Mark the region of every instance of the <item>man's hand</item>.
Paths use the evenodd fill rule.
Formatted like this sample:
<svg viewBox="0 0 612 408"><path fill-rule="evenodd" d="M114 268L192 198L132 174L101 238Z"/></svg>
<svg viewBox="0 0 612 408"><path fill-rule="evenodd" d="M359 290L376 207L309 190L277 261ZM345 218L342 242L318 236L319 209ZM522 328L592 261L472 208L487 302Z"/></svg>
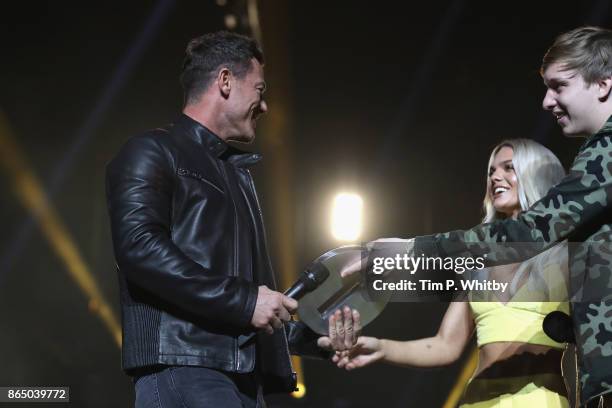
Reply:
<svg viewBox="0 0 612 408"><path fill-rule="evenodd" d="M296 311L299 303L295 300L286 296L282 293L270 290L267 286L263 285L258 287L258 293L257 300L251 323L256 329L265 330L268 334L272 334L275 329L279 329L283 327L283 321L289 321L291 317L290 314Z"/></svg>
<svg viewBox="0 0 612 408"><path fill-rule="evenodd" d="M361 254L357 254L350 259L345 263L340 271L340 277L344 278L359 272L366 266L367 258L361 258Z"/></svg>
<svg viewBox="0 0 612 408"><path fill-rule="evenodd" d="M346 305L343 310L338 309L329 317L329 336L323 336L318 339L318 346L324 349L336 351L342 351L351 349L356 343L361 331L360 316L358 310L352 310Z"/></svg>
<svg viewBox="0 0 612 408"><path fill-rule="evenodd" d="M369 242L366 245L367 250L370 251L378 246L379 247L386 244L390 246L394 245L402 248L409 252L411 251L414 244L414 239L384 238L383 238ZM340 272L341 277L344 278L360 271L367 266L367 257L363 258L362 259L361 254L359 256L355 256L347 261L343 266Z"/></svg>
<svg viewBox="0 0 612 408"><path fill-rule="evenodd" d="M348 307L344 307L343 311L338 310L329 317L329 337L325 336L318 339L318 346L327 350L332 350L336 352L331 361L339 367L349 370L366 366L382 359L384 354L382 341L376 338L360 336L361 329L360 316L357 310L352 310Z"/></svg>

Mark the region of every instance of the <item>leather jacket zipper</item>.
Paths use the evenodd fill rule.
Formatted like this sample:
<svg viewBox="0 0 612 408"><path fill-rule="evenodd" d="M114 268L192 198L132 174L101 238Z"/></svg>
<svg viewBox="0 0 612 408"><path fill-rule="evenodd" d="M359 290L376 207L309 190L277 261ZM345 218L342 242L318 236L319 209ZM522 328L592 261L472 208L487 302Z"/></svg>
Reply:
<svg viewBox="0 0 612 408"><path fill-rule="evenodd" d="M268 251L267 238L265 232L265 226L262 213L261 208L256 191L252 175L248 169L246 169L248 176L249 182L249 186L253 195L254 196L260 223L262 230L262 234L261 238L264 245L266 258L269 270L272 272L272 268L270 263L270 259ZM283 325L282 333L285 339L285 346L286 354L288 357L289 368L295 379L296 374L293 367L292 362L291 356L288 344L288 340L286 332Z"/></svg>
<svg viewBox="0 0 612 408"><path fill-rule="evenodd" d="M221 172L223 176L226 183L228 192L233 205L234 211L234 238L233 271L232 276L237 277L238 275L238 247L239 243L238 238L239 229L237 217L237 209L234 194L230 185L229 177L226 172L225 165L222 163L220 163ZM234 337L234 368L237 372L240 366L239 351L238 339Z"/></svg>

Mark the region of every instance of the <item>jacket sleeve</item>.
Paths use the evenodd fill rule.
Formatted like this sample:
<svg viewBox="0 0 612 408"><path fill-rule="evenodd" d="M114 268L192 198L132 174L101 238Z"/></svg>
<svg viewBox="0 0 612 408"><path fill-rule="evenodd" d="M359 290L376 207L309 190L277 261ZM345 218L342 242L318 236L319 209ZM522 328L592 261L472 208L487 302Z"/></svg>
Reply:
<svg viewBox="0 0 612 408"><path fill-rule="evenodd" d="M471 229L419 237L415 241L415 253L441 257L484 256L488 265L492 265L523 261L543 251L558 242L565 240L581 242L604 224L610 223L610 201L612 197L612 155L611 135L607 134L591 142L577 156L568 175L529 209L519 214L516 220L506 219L479 225Z"/></svg>
<svg viewBox="0 0 612 408"><path fill-rule="evenodd" d="M171 305L205 319L240 327L248 327L254 311L258 292L256 285L242 278L214 275L184 254L171 240L171 214L174 177L169 156L154 135L148 133L129 140L115 159L108 164L106 171L106 184L107 198L115 256L119 267L129 283L143 289Z"/></svg>
<svg viewBox="0 0 612 408"><path fill-rule="evenodd" d="M290 352L290 354L306 358L325 359L331 358L334 353L331 351L320 348L317 344L317 340L322 336L310 329L307 325L300 321L289 321L284 324L284 328L286 333Z"/></svg>

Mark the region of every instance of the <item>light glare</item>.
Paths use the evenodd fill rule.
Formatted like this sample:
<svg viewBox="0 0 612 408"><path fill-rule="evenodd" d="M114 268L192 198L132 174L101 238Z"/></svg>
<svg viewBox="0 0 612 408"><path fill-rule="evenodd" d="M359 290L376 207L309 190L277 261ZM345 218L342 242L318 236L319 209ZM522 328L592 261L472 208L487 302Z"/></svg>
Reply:
<svg viewBox="0 0 612 408"><path fill-rule="evenodd" d="M332 215L332 234L336 239L344 241L354 241L358 239L361 233L362 215L363 201L359 195L350 193L341 193L336 196L334 200Z"/></svg>

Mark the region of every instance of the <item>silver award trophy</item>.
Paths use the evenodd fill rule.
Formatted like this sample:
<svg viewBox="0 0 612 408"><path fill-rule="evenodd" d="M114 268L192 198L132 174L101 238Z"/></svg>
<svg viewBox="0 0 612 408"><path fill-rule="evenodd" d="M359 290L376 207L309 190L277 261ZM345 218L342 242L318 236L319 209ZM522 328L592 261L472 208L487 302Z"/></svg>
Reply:
<svg viewBox="0 0 612 408"><path fill-rule="evenodd" d="M298 314L300 319L314 331L322 335L328 335L328 319L337 310L347 306L358 311L360 315L361 326L364 327L376 318L385 307L390 297L389 291L385 291L376 296L370 296L363 273L358 272L342 278L340 274L341 270L348 265L360 259L365 263L368 259L362 259L363 253L363 248L359 246L344 246L330 250L315 260L306 270L323 267L329 271L329 276L313 290L305 294L299 301Z"/></svg>

